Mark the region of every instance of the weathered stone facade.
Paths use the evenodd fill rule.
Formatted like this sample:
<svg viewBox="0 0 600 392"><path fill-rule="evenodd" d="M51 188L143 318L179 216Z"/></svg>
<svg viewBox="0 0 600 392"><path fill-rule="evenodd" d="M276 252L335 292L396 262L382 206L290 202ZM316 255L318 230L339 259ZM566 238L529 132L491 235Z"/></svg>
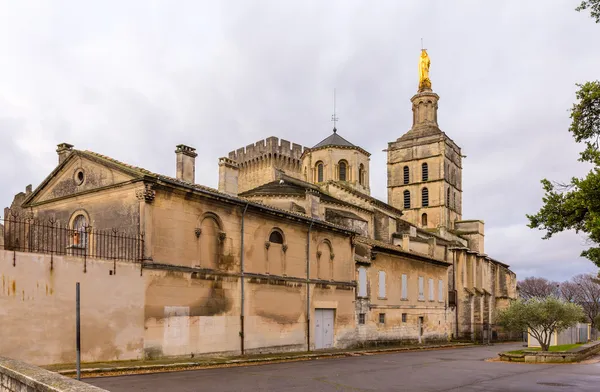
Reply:
<svg viewBox="0 0 600 392"><path fill-rule="evenodd" d="M484 254L484 221L462 219L462 157L460 148L439 129L437 122L438 96L429 89L421 91L412 98L414 118L412 129L388 146L388 203L370 196L370 153L342 138L334 128L333 134L310 149L273 137L237 150L219 160L219 191L195 183L195 148L183 145L176 146L176 179L161 175L64 143L57 147L59 166L35 189L18 194L4 216L50 223L75 235L86 228L143 237L139 259L117 271L116 261L100 260L79 272L60 271L66 288L76 279L94 279L89 296L114 287L117 297L106 296L91 304L92 308L104 307L111 317L99 310L88 326L101 340L113 343L89 351L86 361L185 355L200 353L238 353L313 349L405 341L443 340L453 337L478 338L494 320L495 312L516 297L516 275L506 265ZM16 314L22 309L33 315L38 307L49 311L35 316L54 321L61 330L58 313L67 308L71 287L49 306L39 287L48 287L45 296L64 291L55 284L60 272L44 268L32 275L27 264L15 263L15 250L11 261L4 254L3 275L18 282L21 294L4 286L0 300ZM73 353L54 347L52 353L36 353L37 363L67 361ZM16 237L9 224L3 229L12 249L17 238L22 249L31 251L33 239L25 232ZM83 251L101 241L90 231L78 245ZM104 324L110 317L118 327L112 336ZM15 317L12 324L17 329L26 329L26 320ZM77 257L58 262L75 267L81 262ZM125 270L130 275L121 282ZM40 333L33 328L30 337Z"/></svg>

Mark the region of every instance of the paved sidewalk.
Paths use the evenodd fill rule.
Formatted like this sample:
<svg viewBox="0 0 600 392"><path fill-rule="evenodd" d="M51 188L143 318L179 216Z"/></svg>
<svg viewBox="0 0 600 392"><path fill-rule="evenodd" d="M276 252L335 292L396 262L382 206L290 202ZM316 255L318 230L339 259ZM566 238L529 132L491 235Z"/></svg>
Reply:
<svg viewBox="0 0 600 392"><path fill-rule="evenodd" d="M323 350L307 352L295 352L227 357L219 356L149 360L83 363L81 367L82 377L93 377L115 375L135 374L174 371L199 369L215 367L226 367L308 360L327 358L351 357L408 351L417 351L466 347L473 346L473 343L446 343L442 344L433 344L390 346L378 348ZM46 365L46 369L68 376L72 376L76 374L75 364Z"/></svg>

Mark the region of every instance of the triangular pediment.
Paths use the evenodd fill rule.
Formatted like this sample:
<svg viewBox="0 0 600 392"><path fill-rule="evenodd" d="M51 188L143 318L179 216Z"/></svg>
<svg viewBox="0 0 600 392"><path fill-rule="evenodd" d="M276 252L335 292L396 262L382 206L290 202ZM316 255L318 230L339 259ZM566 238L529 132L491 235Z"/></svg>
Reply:
<svg viewBox="0 0 600 392"><path fill-rule="evenodd" d="M55 169L29 197L25 200L24 205L29 205L59 199L108 187L128 182L142 177L142 175L130 170L120 167L86 152L78 151L74 151L65 161L58 165Z"/></svg>

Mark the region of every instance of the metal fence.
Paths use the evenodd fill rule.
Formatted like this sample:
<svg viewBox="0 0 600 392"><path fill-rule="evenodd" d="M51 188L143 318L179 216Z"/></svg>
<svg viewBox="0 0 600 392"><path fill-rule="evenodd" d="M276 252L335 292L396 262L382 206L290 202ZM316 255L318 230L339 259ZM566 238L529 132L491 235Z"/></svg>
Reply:
<svg viewBox="0 0 600 392"><path fill-rule="evenodd" d="M41 221L36 219L0 218L0 222L3 226L0 242L5 250L24 252L50 254L81 256L85 257L127 261L141 261L143 257L143 234L133 235L113 229L103 230L97 230L90 226L82 226L74 228L61 227L60 223L53 221Z"/></svg>

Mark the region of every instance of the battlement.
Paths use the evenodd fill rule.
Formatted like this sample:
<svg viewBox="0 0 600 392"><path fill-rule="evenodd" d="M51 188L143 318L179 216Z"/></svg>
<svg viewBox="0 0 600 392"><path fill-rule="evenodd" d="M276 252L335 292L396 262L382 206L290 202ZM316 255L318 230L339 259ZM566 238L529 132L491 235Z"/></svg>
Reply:
<svg viewBox="0 0 600 392"><path fill-rule="evenodd" d="M225 165L233 168L238 168L238 166L237 162L227 157L220 157L219 160L219 166Z"/></svg>
<svg viewBox="0 0 600 392"><path fill-rule="evenodd" d="M228 158L240 164L250 161L256 158L265 157L279 158L282 157L291 158L299 161L303 153L303 152L309 148L275 137L270 137L268 138L230 152Z"/></svg>

